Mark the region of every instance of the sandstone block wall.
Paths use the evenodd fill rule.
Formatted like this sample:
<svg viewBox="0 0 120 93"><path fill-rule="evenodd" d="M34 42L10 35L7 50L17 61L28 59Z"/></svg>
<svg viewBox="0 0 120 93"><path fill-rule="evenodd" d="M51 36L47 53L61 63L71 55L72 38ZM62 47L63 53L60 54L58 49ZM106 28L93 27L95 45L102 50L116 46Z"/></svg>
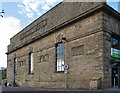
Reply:
<svg viewBox="0 0 120 93"><path fill-rule="evenodd" d="M55 46L60 40L61 42L61 37L65 36L67 39L67 61L70 66L70 68L68 71L68 84L69 88L79 88L88 89L92 87L91 84L92 83L97 87L96 83L91 82L95 79L95 82L99 82L99 81L104 74L103 73L103 33L101 27L102 29L102 18L103 12L101 12L82 20L67 26L68 27L63 28L58 31L47 36L20 49L8 55L8 81L13 80L13 76L14 60L15 56L17 59L17 71L16 82L21 86L39 87L54 88L64 88L65 77L65 73L57 73L55 70L55 65L56 59L55 61L56 55ZM29 52L31 52L31 50L34 54L34 73L35 74L31 75L28 74L29 70L29 59ZM46 56L46 59L41 61L41 56Z"/></svg>

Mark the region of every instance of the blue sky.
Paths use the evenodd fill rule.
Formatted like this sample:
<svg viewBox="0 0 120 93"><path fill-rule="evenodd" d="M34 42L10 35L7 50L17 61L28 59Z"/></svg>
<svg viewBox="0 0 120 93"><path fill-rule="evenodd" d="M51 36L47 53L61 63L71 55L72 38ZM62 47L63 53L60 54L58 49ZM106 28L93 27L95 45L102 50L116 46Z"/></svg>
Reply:
<svg viewBox="0 0 120 93"><path fill-rule="evenodd" d="M107 4L113 8L117 11L118 11L118 2L107 2Z"/></svg>
<svg viewBox="0 0 120 93"><path fill-rule="evenodd" d="M60 1L55 0L51 0L54 2L48 2L50 3L44 2L44 4L38 4L38 5L39 6L32 9L30 8L33 7L33 6L28 5L32 2L33 4L33 5L37 6L37 4L36 4L33 2L32 1L36 1L34 0L22 0L25 1L29 1L27 2L22 3L24 2L3 2L2 5L2 9L4 9L6 13L5 13L4 17L8 17L11 16L16 18L20 20L21 22L21 24L20 24L22 28L23 28L29 24L37 18L43 14L51 8L58 4ZM42 0L38 0L40 1Z"/></svg>
<svg viewBox="0 0 120 93"><path fill-rule="evenodd" d="M7 44L8 46L10 42L10 38L16 34L32 22L37 18L39 17L47 11L53 7L61 1L62 0L9 0L3 1L5 0L0 0L0 12L1 12L3 8L5 11L4 18L1 18L0 16L0 32L1 30L0 39L0 45L1 43L0 50L0 67L7 67L7 56L5 54L7 51ZM108 4L116 10L118 11L118 3L116 2L108 2ZM21 2L18 2L19 1Z"/></svg>

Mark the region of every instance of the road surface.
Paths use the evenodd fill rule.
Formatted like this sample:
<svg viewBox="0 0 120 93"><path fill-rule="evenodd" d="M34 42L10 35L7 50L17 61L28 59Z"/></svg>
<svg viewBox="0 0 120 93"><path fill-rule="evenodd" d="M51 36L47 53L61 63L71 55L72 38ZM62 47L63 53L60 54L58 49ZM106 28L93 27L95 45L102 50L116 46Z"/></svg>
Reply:
<svg viewBox="0 0 120 93"><path fill-rule="evenodd" d="M114 89L110 88L112 89L102 90L79 90L81 89L77 90L78 89L74 90L76 89L67 89L69 90L61 89L54 89L40 88L24 88L18 87L20 88L13 88L9 87L5 88L7 87L2 87L2 92L0 93L120 93L120 89Z"/></svg>

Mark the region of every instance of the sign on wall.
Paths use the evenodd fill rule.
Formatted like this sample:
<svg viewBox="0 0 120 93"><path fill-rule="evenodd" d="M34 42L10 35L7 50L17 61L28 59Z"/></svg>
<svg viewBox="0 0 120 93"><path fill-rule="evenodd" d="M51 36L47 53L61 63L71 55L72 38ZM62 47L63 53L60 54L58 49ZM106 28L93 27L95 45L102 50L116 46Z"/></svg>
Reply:
<svg viewBox="0 0 120 93"><path fill-rule="evenodd" d="M64 70L68 70L69 69L69 65L67 64L64 65Z"/></svg>
<svg viewBox="0 0 120 93"><path fill-rule="evenodd" d="M112 57L120 59L120 50L113 48L111 48L111 55Z"/></svg>

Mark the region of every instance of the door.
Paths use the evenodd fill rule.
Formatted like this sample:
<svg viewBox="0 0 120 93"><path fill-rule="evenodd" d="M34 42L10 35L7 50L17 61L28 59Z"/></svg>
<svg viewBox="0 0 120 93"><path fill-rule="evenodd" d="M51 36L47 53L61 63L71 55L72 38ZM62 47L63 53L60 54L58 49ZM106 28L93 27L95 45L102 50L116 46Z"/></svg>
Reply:
<svg viewBox="0 0 120 93"><path fill-rule="evenodd" d="M112 85L114 88L118 88L119 86L119 74L118 71L119 73L118 69L119 71L118 67L113 67L112 70Z"/></svg>
<svg viewBox="0 0 120 93"><path fill-rule="evenodd" d="M112 87L116 88L120 88L120 63L119 62L117 63L118 62L112 64Z"/></svg>
<svg viewBox="0 0 120 93"><path fill-rule="evenodd" d="M16 77L17 67L17 59L15 57L14 62L14 83L16 81Z"/></svg>

